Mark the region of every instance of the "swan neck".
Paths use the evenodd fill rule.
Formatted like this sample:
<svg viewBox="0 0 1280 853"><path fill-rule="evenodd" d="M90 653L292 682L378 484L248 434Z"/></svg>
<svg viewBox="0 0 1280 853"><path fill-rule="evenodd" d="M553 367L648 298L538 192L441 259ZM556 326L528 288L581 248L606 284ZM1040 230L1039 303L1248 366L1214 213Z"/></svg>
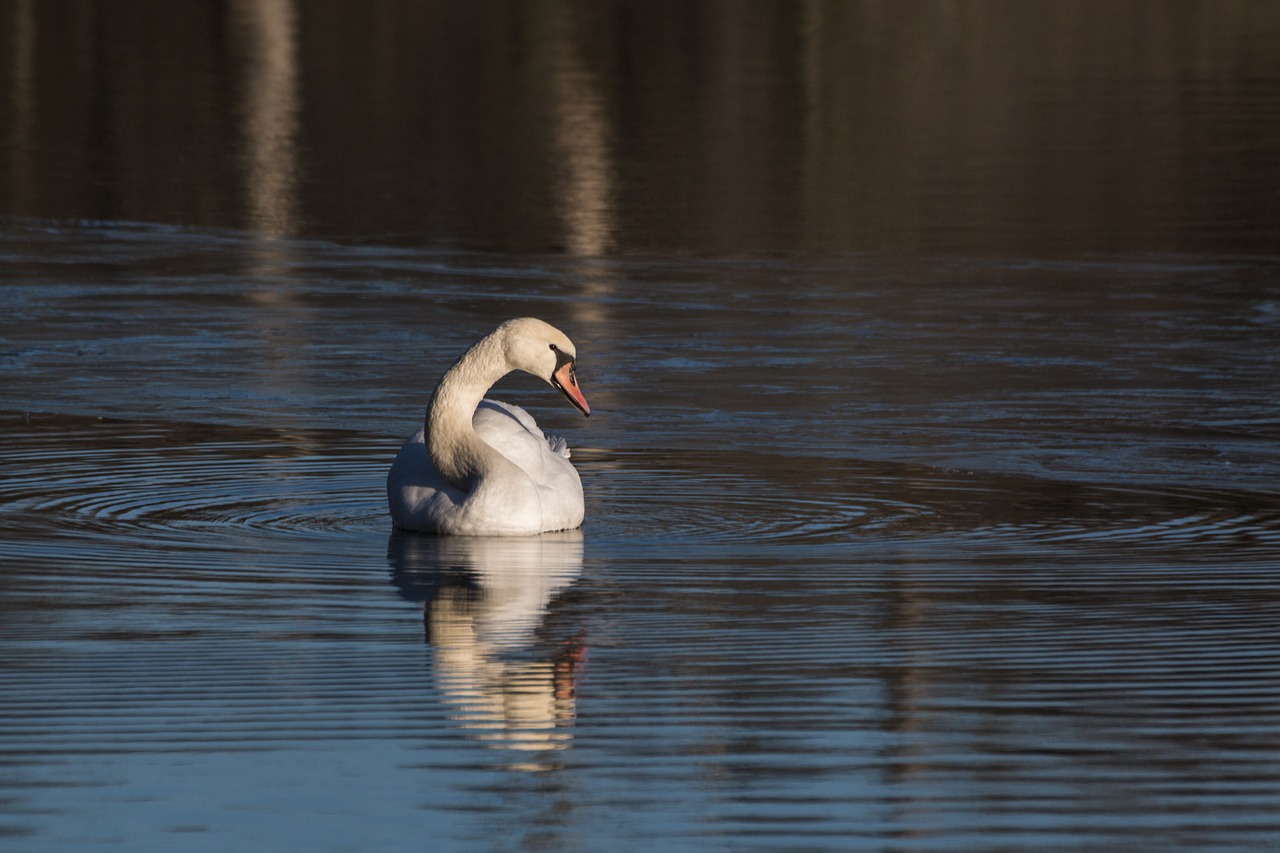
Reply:
<svg viewBox="0 0 1280 853"><path fill-rule="evenodd" d="M457 487L466 489L491 466L496 452L475 433L472 420L477 407L491 386L511 370L499 344L491 335L474 344L442 377L433 395L427 411L425 429L429 454L438 471Z"/></svg>

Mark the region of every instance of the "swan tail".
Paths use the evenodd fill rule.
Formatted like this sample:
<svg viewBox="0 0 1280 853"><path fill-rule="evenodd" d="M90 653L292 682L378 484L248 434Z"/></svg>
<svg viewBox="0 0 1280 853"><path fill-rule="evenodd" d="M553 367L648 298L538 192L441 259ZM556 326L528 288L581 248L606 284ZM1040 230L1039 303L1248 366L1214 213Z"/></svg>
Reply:
<svg viewBox="0 0 1280 853"><path fill-rule="evenodd" d="M546 438L551 450L567 459L571 457L571 452L566 439L559 436L548 435Z"/></svg>

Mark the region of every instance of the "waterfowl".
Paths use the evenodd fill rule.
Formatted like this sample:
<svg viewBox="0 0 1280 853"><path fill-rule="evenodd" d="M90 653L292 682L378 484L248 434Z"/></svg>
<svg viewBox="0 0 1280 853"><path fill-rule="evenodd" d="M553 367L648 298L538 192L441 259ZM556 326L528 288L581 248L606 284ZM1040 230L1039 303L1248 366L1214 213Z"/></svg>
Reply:
<svg viewBox="0 0 1280 853"><path fill-rule="evenodd" d="M506 321L469 348L443 375L433 393L423 427L403 444L388 474L387 489L391 518L397 528L448 535L530 535L579 527L584 517L583 488L564 439L545 435L531 416L518 406L483 398L493 384L516 369L540 377L559 390L586 417L591 412L576 379L576 347L564 333L536 317Z"/></svg>

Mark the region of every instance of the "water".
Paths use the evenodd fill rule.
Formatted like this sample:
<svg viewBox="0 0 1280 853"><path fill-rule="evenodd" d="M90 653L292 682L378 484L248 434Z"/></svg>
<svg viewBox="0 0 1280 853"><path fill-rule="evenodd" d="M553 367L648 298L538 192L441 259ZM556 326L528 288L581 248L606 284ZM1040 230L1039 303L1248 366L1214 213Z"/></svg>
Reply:
<svg viewBox="0 0 1280 853"><path fill-rule="evenodd" d="M1268 849L1280 840L1280 430L1280 270L1273 229L1280 17L1266 5L1108 6L1096 31L1065 11L977 3L965 14L837 3L648 18L622 6L341 11L286 3L235 4L167 20L132 10L57 20L43 3L0 3L10 52L0 271L0 850L713 850ZM499 320L526 313L553 321L576 340L589 421L531 377L509 377L494 390L570 441L588 500L583 530L522 540L439 539L391 531L382 478L445 365ZM121 33L163 36L164 52L143 63ZM73 90L98 112L65 111Z"/></svg>

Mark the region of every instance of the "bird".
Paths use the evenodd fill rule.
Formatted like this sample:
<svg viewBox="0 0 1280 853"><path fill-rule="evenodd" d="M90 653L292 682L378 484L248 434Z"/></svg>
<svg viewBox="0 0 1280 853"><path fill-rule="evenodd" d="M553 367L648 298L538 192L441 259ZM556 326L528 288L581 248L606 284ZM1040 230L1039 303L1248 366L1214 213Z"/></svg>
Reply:
<svg viewBox="0 0 1280 853"><path fill-rule="evenodd" d="M532 416L518 406L484 398L493 383L517 369L546 380L586 417L591 411L576 378L576 347L562 331L539 319L527 317L508 320L472 345L441 377L430 400L423 427L402 445L387 476L388 504L393 525L401 529L445 535L496 536L525 536L580 527L585 513L583 488L565 439L545 435Z"/></svg>

